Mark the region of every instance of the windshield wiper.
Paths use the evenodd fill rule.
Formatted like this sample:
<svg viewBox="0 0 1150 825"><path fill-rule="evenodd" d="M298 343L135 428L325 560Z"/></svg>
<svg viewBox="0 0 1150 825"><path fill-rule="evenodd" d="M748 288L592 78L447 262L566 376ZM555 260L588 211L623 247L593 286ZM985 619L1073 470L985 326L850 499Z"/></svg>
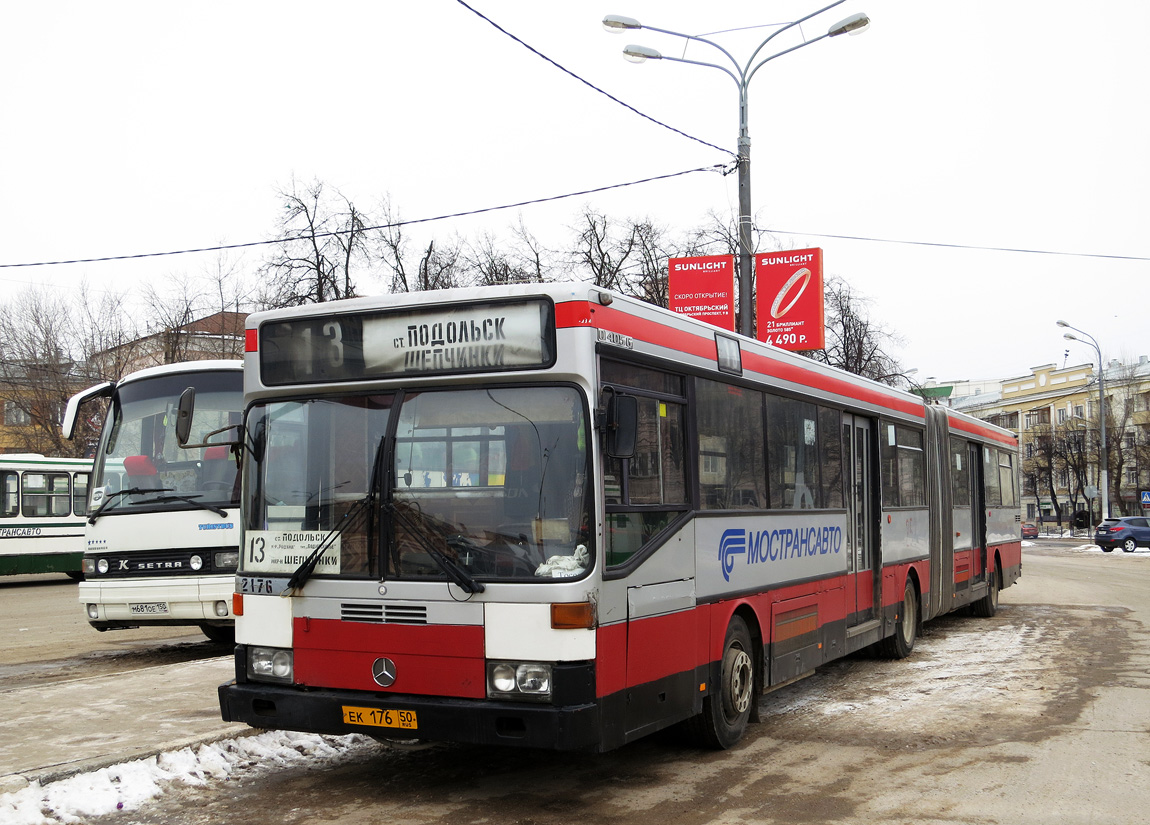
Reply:
<svg viewBox="0 0 1150 825"><path fill-rule="evenodd" d="M88 524L94 524L99 517L115 502L125 495L139 495L151 493L174 492L174 488L146 488L132 487L109 494L93 513L89 514Z"/></svg>
<svg viewBox="0 0 1150 825"><path fill-rule="evenodd" d="M219 507L202 502L197 500L198 496L170 495L172 496L164 496L151 500L154 502L161 502L180 501L188 503L200 508L214 513L225 519L228 515L226 511Z"/></svg>
<svg viewBox="0 0 1150 825"><path fill-rule="evenodd" d="M482 593L485 589L484 584L474 579L471 574L437 548L434 543L411 517L401 511L396 503L390 503L386 508L389 513L405 527L453 583L469 594ZM462 537L454 536L444 540L446 544L457 548L458 544L468 541Z"/></svg>

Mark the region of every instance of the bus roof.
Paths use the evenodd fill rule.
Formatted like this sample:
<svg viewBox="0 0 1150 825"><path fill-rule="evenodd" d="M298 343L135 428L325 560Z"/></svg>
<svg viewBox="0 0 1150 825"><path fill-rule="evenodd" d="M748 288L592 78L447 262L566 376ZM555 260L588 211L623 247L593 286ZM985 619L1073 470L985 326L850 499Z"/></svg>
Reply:
<svg viewBox="0 0 1150 825"><path fill-rule="evenodd" d="M556 305L555 322L558 329L592 328L611 334L638 352L712 370L718 369L718 337L737 343L743 371L756 374L760 380L806 393L812 392L829 400L847 398L881 410L920 421L927 419L923 397L715 326L626 295L581 282L556 282L458 288L357 298L258 312L247 316L246 328L253 332L266 322L328 315L354 314L418 307L452 306L471 301L485 301L546 296ZM947 408L947 415L955 429L1002 444L1017 444L1017 437L1013 432ZM608 349L614 339L600 335L600 341ZM255 347L249 335L249 351Z"/></svg>

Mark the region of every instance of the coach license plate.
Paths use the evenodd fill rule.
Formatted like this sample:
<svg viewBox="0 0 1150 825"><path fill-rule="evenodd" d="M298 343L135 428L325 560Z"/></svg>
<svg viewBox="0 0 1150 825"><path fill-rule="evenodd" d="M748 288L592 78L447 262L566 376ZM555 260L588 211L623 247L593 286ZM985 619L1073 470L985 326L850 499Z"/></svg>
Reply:
<svg viewBox="0 0 1150 825"><path fill-rule="evenodd" d="M129 603L129 610L132 615L165 615L170 613L168 602L153 602L151 603Z"/></svg>
<svg viewBox="0 0 1150 825"><path fill-rule="evenodd" d="M416 713L412 711L408 711L348 706L342 706L344 724L414 730L418 728Z"/></svg>

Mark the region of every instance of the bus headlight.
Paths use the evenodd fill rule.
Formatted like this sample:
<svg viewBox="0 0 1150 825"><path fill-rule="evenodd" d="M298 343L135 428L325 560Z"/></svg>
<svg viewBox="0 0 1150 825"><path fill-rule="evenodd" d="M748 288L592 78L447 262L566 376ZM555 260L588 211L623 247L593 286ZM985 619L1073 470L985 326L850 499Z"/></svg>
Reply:
<svg viewBox="0 0 1150 825"><path fill-rule="evenodd" d="M546 663L529 663L489 662L487 670L488 674L488 697L493 698L547 699L551 696L552 666Z"/></svg>
<svg viewBox="0 0 1150 825"><path fill-rule="evenodd" d="M94 559L86 558L82 558L82 572L86 575L93 575L96 571L96 563Z"/></svg>
<svg viewBox="0 0 1150 825"><path fill-rule="evenodd" d="M86 607L87 614L89 619L93 620L97 620L99 617L99 609L97 604L93 604L89 603Z"/></svg>
<svg viewBox="0 0 1150 825"><path fill-rule="evenodd" d="M96 567L97 571L101 574L106 574L108 571L110 566L107 559L101 559L97 562Z"/></svg>
<svg viewBox="0 0 1150 825"><path fill-rule="evenodd" d="M293 652L287 649L263 647L248 647L247 652L247 676L254 681L277 682L290 684L293 680L294 672Z"/></svg>
<svg viewBox="0 0 1150 825"><path fill-rule="evenodd" d="M238 557L239 555L237 551L226 551L222 552L216 552L213 557L213 570L236 569L238 565Z"/></svg>
<svg viewBox="0 0 1150 825"><path fill-rule="evenodd" d="M198 555L192 555L189 561L191 567L193 571L198 571L202 569L203 565L203 559Z"/></svg>

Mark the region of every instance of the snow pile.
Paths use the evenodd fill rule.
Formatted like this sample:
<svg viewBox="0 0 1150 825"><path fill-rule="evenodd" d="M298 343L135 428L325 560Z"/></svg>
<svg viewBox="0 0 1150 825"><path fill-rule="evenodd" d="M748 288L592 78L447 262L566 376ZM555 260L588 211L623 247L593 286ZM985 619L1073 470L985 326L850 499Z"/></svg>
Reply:
<svg viewBox="0 0 1150 825"><path fill-rule="evenodd" d="M0 821L6 825L55 825L59 823L84 823L87 818L135 808L160 795L172 784L199 786L235 775L292 766L320 766L351 752L378 746L373 739L358 735L338 737L275 731L184 749L76 775L45 785L34 783L19 791L0 795Z"/></svg>

